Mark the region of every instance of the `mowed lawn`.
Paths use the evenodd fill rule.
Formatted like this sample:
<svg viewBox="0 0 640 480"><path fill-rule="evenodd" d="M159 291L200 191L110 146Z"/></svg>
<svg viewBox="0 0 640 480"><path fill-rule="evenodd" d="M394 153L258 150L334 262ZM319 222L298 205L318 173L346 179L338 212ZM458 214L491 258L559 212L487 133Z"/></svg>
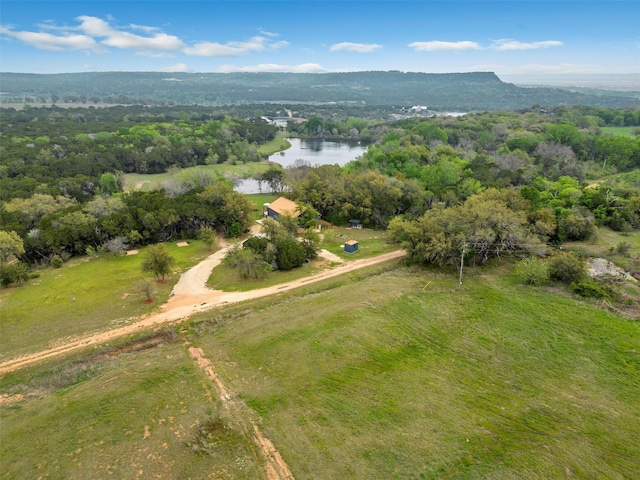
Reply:
<svg viewBox="0 0 640 480"><path fill-rule="evenodd" d="M5 360L27 353L45 349L79 336L128 324L140 315L151 311L166 301L181 272L194 265L211 253L200 241L191 241L188 247L177 247L176 242L167 242L167 250L176 260L173 274L168 276L165 284L153 283L154 304L144 304L146 298L138 286L145 278L155 280L152 275L143 273L141 267L145 254L145 248L140 249L138 255L126 256L113 256L108 254L97 257L83 257L73 259L58 269L49 268L38 271L39 277L31 280L21 286L0 290L0 361Z"/></svg>

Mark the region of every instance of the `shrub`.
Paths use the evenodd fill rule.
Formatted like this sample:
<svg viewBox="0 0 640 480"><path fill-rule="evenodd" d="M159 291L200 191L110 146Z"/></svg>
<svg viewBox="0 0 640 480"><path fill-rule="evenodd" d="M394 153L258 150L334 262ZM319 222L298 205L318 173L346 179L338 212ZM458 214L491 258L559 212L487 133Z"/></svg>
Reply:
<svg viewBox="0 0 640 480"><path fill-rule="evenodd" d="M306 254L304 247L295 239L290 238L280 241L276 245L276 262L279 269L287 271L300 266L305 262Z"/></svg>
<svg viewBox="0 0 640 480"><path fill-rule="evenodd" d="M549 265L542 259L535 257L529 257L516 263L516 274L523 280L525 284L540 286L548 283L550 279Z"/></svg>
<svg viewBox="0 0 640 480"><path fill-rule="evenodd" d="M52 267L57 268L61 268L63 264L63 260L61 256L56 254L51 259L50 263Z"/></svg>
<svg viewBox="0 0 640 480"><path fill-rule="evenodd" d="M227 254L223 260L224 264L236 269L237 269L241 277L247 279L264 279L272 270L271 265L263 260L262 257L252 250L237 247L233 247Z"/></svg>
<svg viewBox="0 0 640 480"><path fill-rule="evenodd" d="M1 285L4 289L12 284L17 284L26 281L29 277L29 267L23 263L13 263L9 264L0 264L0 287Z"/></svg>
<svg viewBox="0 0 640 480"><path fill-rule="evenodd" d="M607 299L611 299L613 292L611 287L591 279L587 279L583 281L571 283L571 287L574 293L586 298Z"/></svg>
<svg viewBox="0 0 640 480"><path fill-rule="evenodd" d="M583 280L587 273L587 265L585 261L572 252L563 252L555 255L549 259L549 273L551 278L561 281L561 282L569 284Z"/></svg>
<svg viewBox="0 0 640 480"><path fill-rule="evenodd" d="M137 285L137 289L145 296L145 300L149 303L153 301L154 287L152 282L148 279L144 279Z"/></svg>
<svg viewBox="0 0 640 480"><path fill-rule="evenodd" d="M301 244L305 252L306 258L311 260L317 258L320 250L320 238L318 234L312 229L306 229L302 236Z"/></svg>
<svg viewBox="0 0 640 480"><path fill-rule="evenodd" d="M115 255L121 254L127 251L129 247L127 243L125 238L121 236L117 236L106 241L104 244L105 249L109 252Z"/></svg>
<svg viewBox="0 0 640 480"><path fill-rule="evenodd" d="M260 255L264 255L266 251L267 247L269 243L266 237L262 237L252 236L246 240L243 244L243 249L249 249Z"/></svg>
<svg viewBox="0 0 640 480"><path fill-rule="evenodd" d="M617 253L618 253L624 256L629 256L631 249L631 244L625 241L620 241L622 242L619 242L616 248Z"/></svg>

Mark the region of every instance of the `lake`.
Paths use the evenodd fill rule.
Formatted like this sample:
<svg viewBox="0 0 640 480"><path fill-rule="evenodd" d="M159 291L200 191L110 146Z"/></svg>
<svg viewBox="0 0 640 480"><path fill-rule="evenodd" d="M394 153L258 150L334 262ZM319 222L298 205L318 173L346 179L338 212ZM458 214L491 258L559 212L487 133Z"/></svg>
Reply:
<svg viewBox="0 0 640 480"><path fill-rule="evenodd" d="M327 164L343 166L359 157L367 151L367 145L356 142L344 142L330 141L318 139L308 139L290 138L286 140L292 145L289 149L274 154L269 157L270 162L278 163L285 168L289 166L293 166L297 160L302 160L314 166ZM236 186L235 190L241 193L259 193L258 184L255 180L248 179L243 181Z"/></svg>

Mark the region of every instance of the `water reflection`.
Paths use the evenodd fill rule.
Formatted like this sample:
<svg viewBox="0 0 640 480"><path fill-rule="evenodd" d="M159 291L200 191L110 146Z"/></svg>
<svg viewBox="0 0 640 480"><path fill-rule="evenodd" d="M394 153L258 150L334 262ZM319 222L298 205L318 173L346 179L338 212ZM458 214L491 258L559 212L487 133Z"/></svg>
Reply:
<svg viewBox="0 0 640 480"><path fill-rule="evenodd" d="M288 149L270 156L269 160L286 167L294 164L296 160L301 159L312 165L336 164L342 166L355 159L367 151L367 146L358 142L343 142L329 141L318 139L313 139L309 140L305 139L292 138L287 140L291 143L291 147Z"/></svg>
<svg viewBox="0 0 640 480"><path fill-rule="evenodd" d="M286 139L291 143L291 147L284 151L273 154L269 157L269 161L280 164L284 167L293 166L297 160L301 160L313 166L329 164L343 166L359 157L366 152L367 146L358 142L345 142L327 141L319 139L305 140L296 138ZM257 181L250 179L240 181L236 186L236 191L243 193L259 193L259 186Z"/></svg>

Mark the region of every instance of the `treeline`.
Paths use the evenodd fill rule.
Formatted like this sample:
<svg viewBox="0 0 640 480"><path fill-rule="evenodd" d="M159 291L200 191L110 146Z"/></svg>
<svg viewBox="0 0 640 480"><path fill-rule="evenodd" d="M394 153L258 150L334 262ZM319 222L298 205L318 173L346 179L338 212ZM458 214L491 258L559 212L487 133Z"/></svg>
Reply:
<svg viewBox="0 0 640 480"><path fill-rule="evenodd" d="M67 259L73 256L102 252L120 253L127 249L170 240L196 238L202 228L209 228L229 236L237 236L246 231L251 223L253 206L226 181L212 181L208 184L195 186L181 195L169 196L164 191L140 192L112 195L98 195L87 201L81 202L69 197L38 193L27 199L15 199L5 203L0 211L0 223L4 232L16 232L22 241L23 248L18 250L20 260L30 264L47 264L55 258Z"/></svg>
<svg viewBox="0 0 640 480"><path fill-rule="evenodd" d="M96 109L70 112L59 108L15 110L2 110L0 165L0 199L26 198L37 192L71 197L83 202L100 193L114 193L105 189L103 174L130 173L162 173L171 168L182 168L207 164L256 162L265 159L258 153L258 146L275 138L278 128L258 118L242 119L220 114L206 114L201 111L181 112L149 112L136 108Z"/></svg>
<svg viewBox="0 0 640 480"><path fill-rule="evenodd" d="M47 101L88 102L92 103L162 105L204 105L213 106L275 102L298 103L355 103L371 105L427 105L436 110L468 111L525 108L533 104L556 105L589 105L616 108L640 105L637 96L593 95L546 87L526 88L503 82L493 73L483 72L433 74L395 71L370 71L315 74L293 73L177 73L143 72L95 72L49 75L2 73L4 102Z"/></svg>
<svg viewBox="0 0 640 480"><path fill-rule="evenodd" d="M355 217L369 227L386 228L392 223L396 239L411 243L415 257L430 262L445 263L466 248L471 259L483 261L492 256L513 252L539 252L542 244L588 239L597 225L606 225L620 232L640 228L640 136L605 135L600 128L615 118L635 119L639 111L612 111L584 108L562 109L553 111L493 112L453 118L409 119L368 128L380 138L361 158L345 167L300 165L286 169L281 179L267 183L288 192L292 199L313 205L331 223L343 224Z"/></svg>

